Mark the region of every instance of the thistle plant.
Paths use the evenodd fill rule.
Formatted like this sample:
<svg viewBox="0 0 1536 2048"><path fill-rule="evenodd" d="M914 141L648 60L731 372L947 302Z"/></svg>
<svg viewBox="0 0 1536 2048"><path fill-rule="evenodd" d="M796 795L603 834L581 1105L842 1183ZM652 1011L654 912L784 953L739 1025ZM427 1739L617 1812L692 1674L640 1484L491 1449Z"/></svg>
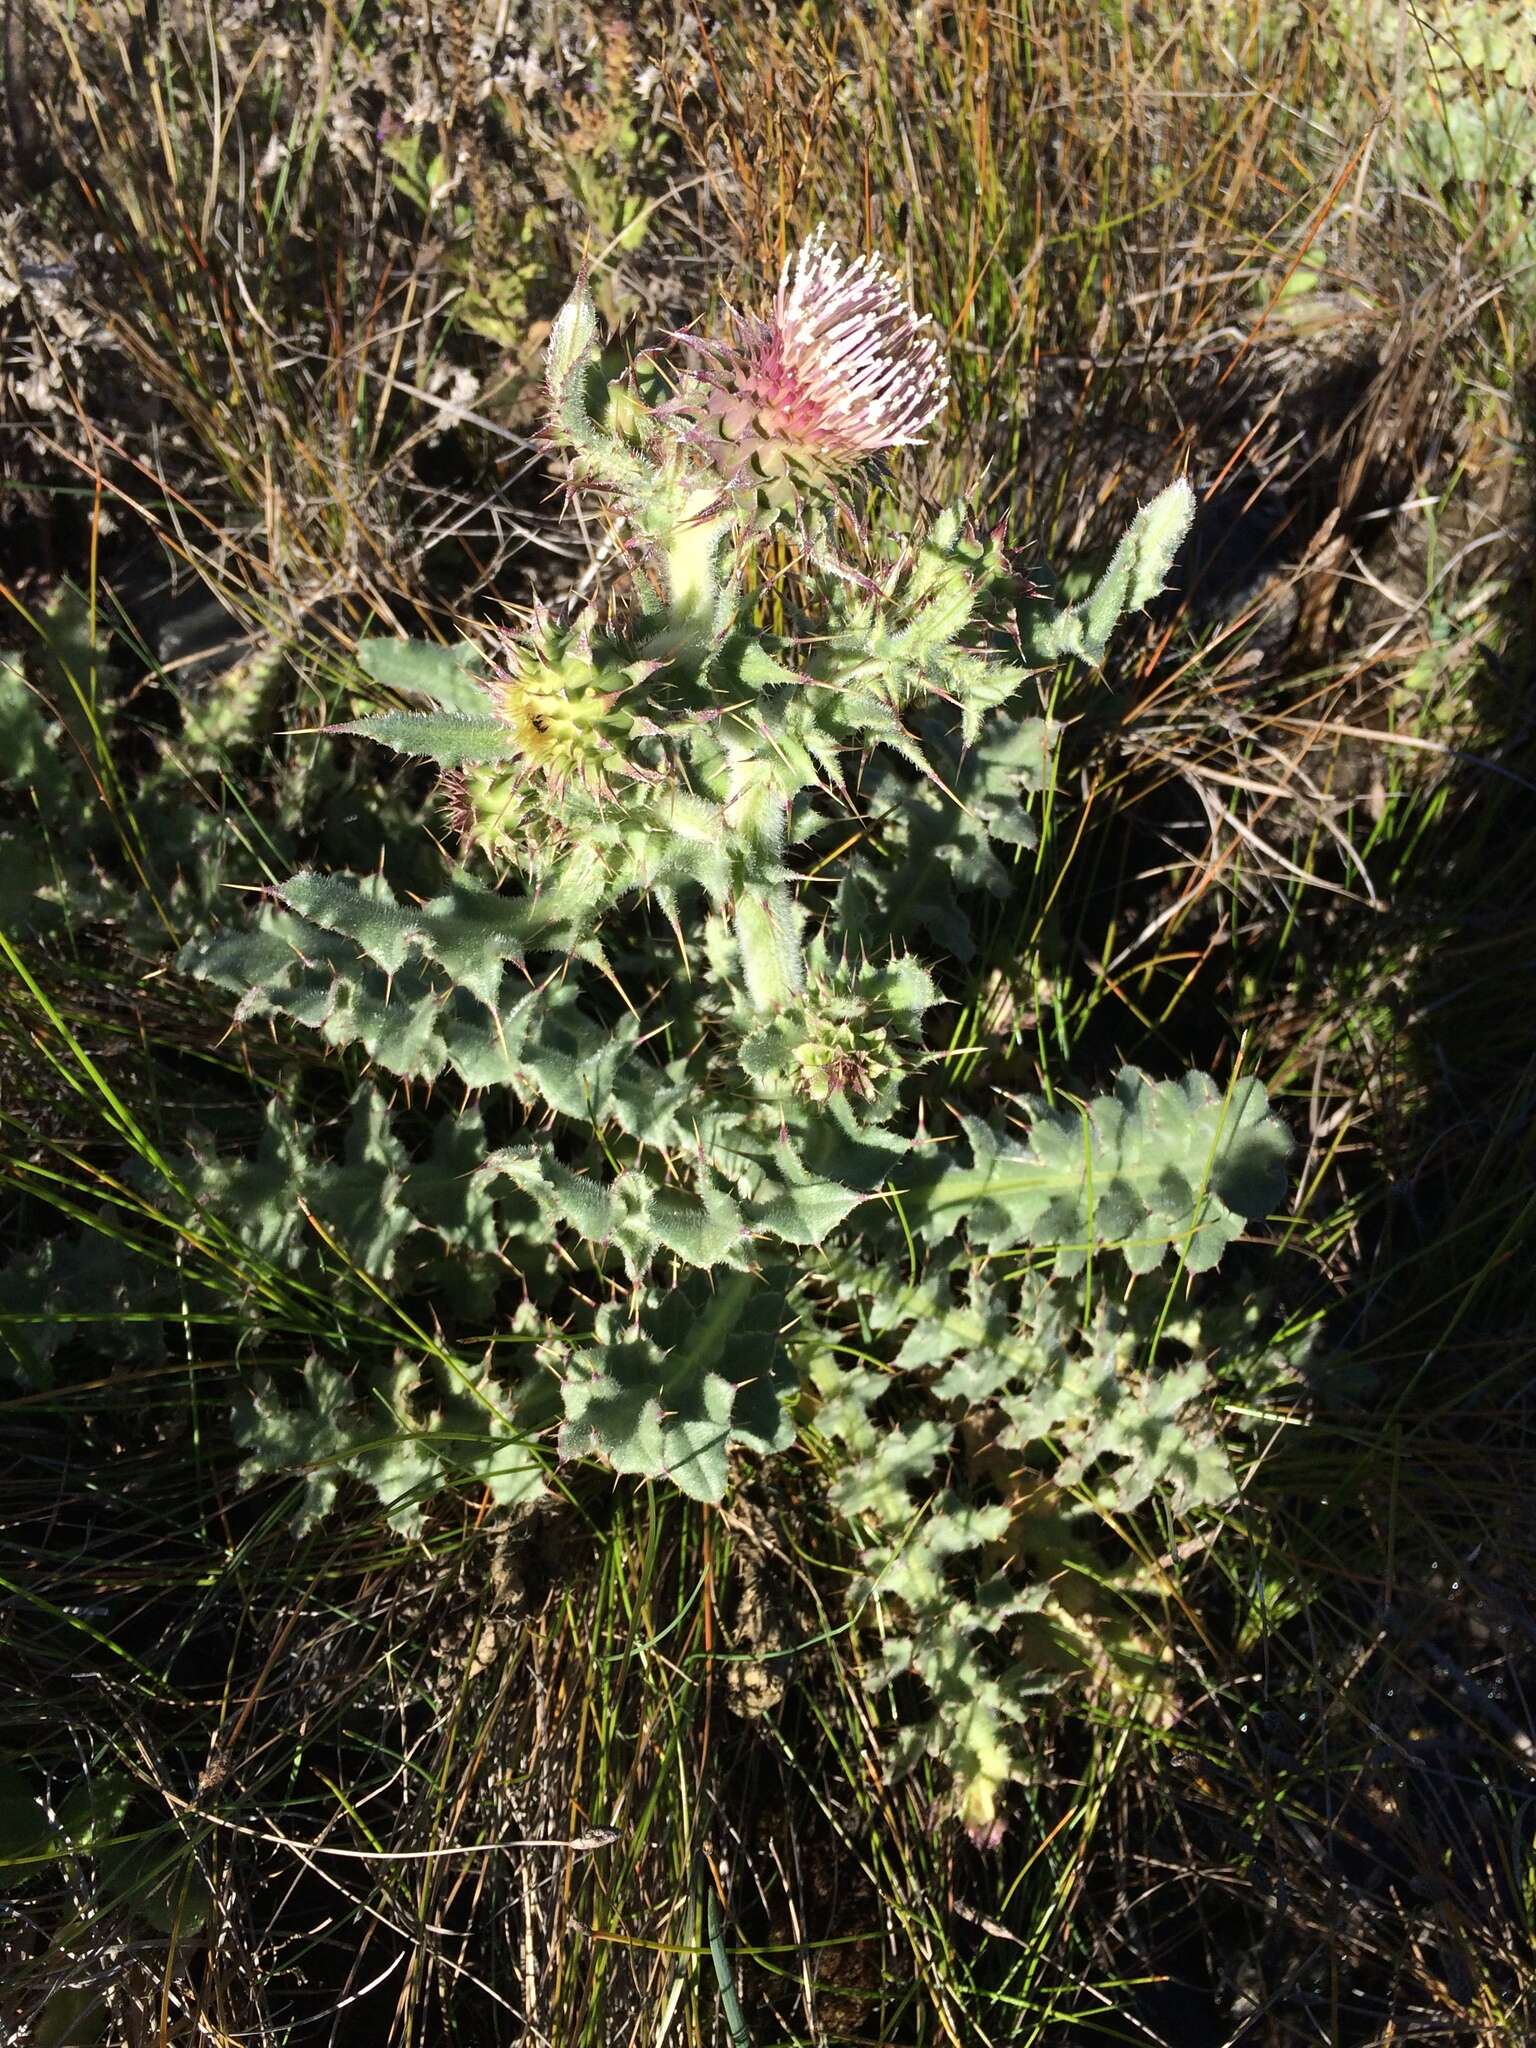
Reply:
<svg viewBox="0 0 1536 2048"><path fill-rule="evenodd" d="M1105 1497L1215 1499L1231 1475L1190 1415L1204 1365L1165 1385L1146 1325L1106 1306L1131 1276L1203 1271L1281 1195L1286 1139L1255 1080L1153 1082L1134 1070L1082 1109L1026 1101L1010 1122L947 1118L924 1033L970 937L966 902L1007 893L1059 744L1041 703L1058 662L1101 663L1117 621L1156 594L1193 517L1189 486L1175 481L1137 515L1100 583L1074 608L1050 607L960 507L878 542L858 517L884 460L936 428L947 388L942 342L878 258L843 262L821 231L787 264L770 308L605 376L594 305L580 287L556 320L546 356L551 443L622 535L634 573L627 609L574 604L471 646L363 645L362 666L399 700L338 730L437 766L452 858L434 895L405 897L383 875L295 874L251 926L194 942L183 965L239 998L240 1015L285 1017L407 1084L439 1084L452 1106L454 1190L399 1152L381 1103L366 1157L387 1158L408 1242L418 1213L451 1266L458 1218L473 1208L478 1300L497 1247L529 1341L523 1382L444 1390L501 1418L485 1435L505 1497L526 1498L537 1469L507 1446L557 1409L559 1450L720 1499L733 1447L783 1452L808 1419L846 1472L833 1493L868 1552L871 1579L908 1617L887 1648L925 1679L966 1820L983 1831L1013 1761L988 1643L1042 1604L1027 1588L951 1600L947 1573L980 1543L999 1587L1008 1581L1009 1485L968 1506L943 1479L967 1419L1002 1408L1013 1448L1082 1439L1145 1471ZM264 1385L241 1423L255 1471L332 1454L384 1493L391 1484L330 1367L309 1373L310 1415ZM448 1476L439 1407L416 1461L426 1487ZM248 1209L292 1210L277 1170L245 1188ZM914 1511L927 1521L922 1570L892 1564ZM405 1367L377 1397L408 1437ZM976 1668L963 1716L939 1674ZM312 1205L343 1171L306 1168ZM537 1269L539 1247L558 1253L565 1289ZM855 1324L862 1378L841 1363Z"/></svg>

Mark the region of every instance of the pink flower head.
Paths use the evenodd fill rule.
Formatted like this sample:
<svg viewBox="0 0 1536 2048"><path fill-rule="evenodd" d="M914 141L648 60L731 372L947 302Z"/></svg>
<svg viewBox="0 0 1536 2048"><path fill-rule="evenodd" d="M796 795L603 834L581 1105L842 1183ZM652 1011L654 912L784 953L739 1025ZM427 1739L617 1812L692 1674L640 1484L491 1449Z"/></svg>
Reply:
<svg viewBox="0 0 1536 2048"><path fill-rule="evenodd" d="M740 319L733 344L712 346L709 411L716 431L728 442L742 445L743 457L773 452L834 466L852 463L894 447L914 444L943 409L949 381L945 358L929 317L915 314L897 281L877 255L846 262L826 243L824 224L784 266L769 319Z"/></svg>

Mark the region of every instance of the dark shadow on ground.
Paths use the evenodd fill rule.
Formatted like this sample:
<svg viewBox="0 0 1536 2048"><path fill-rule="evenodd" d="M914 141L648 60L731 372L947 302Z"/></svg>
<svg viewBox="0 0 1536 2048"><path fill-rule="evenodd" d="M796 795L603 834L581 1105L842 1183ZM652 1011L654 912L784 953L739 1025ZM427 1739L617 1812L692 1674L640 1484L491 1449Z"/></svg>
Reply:
<svg viewBox="0 0 1536 2048"><path fill-rule="evenodd" d="M1136 2004L1147 2035L1168 2048L1206 2048L1211 2041L1363 2048L1402 2033L1489 2043L1527 2037L1532 2027L1531 1874L1536 1844L1536 1509L1528 1479L1536 1446L1536 1323L1530 1279L1536 1252L1536 626L1529 594L1536 550L1529 526L1471 682L1475 716L1460 754L1429 770L1442 791L1440 817L1402 868L1383 912L1332 918L1325 949L1310 963L1348 993L1339 1027L1356 1033L1385 1189L1366 1189L1347 1285L1329 1320L1328 1349L1369 1376L1354 1402L1328 1405L1280 1447L1255 1482L1311 1597L1247 1655L1230 1645L1211 1682L1192 1689L1162 1791L1146 1800L1119 1883L1132 1963L1168 1976ZM1277 1609L1299 1588L1271 1588Z"/></svg>

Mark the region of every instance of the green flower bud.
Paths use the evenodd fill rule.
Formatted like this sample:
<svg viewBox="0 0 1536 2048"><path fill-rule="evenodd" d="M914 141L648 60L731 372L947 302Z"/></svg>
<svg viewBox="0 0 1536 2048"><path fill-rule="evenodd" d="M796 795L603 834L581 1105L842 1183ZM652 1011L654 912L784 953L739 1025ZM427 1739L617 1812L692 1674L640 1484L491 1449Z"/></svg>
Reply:
<svg viewBox="0 0 1536 2048"><path fill-rule="evenodd" d="M851 1023L836 1023L823 1019L812 1019L812 1035L792 1049L792 1084L799 1093L812 1102L822 1103L841 1095L863 1105L875 1102L895 1070L879 1037Z"/></svg>
<svg viewBox="0 0 1536 2048"><path fill-rule="evenodd" d="M486 854L495 865L525 867L531 853L548 851L547 822L523 772L501 766L477 765L447 774L443 782L451 820L465 848L474 847Z"/></svg>
<svg viewBox="0 0 1536 2048"><path fill-rule="evenodd" d="M842 967L810 974L803 992L742 1044L742 1062L748 1073L772 1092L783 1092L819 1106L839 1101L864 1119L882 1120L895 1111L899 1088L910 1070L908 1049L918 1041L922 1012L935 999L931 980L915 962L901 958L878 968L867 967L852 973Z"/></svg>
<svg viewBox="0 0 1536 2048"><path fill-rule="evenodd" d="M595 796L607 795L617 782L640 773L624 752L635 721L622 701L643 672L642 665L631 667L601 665L595 658L586 632L541 621L532 636L504 640L504 665L489 678L494 703L514 739L525 776L538 777L556 792L573 782Z"/></svg>

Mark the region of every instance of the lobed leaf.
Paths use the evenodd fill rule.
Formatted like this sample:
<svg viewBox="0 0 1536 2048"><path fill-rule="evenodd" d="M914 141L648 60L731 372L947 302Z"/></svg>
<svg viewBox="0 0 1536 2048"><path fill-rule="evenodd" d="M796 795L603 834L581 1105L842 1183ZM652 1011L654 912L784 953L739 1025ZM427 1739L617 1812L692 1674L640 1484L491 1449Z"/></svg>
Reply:
<svg viewBox="0 0 1536 2048"><path fill-rule="evenodd" d="M376 1495L388 1525L406 1536L419 1533L427 1503L451 1482L482 1484L500 1506L531 1502L545 1492L543 1465L522 1425L521 1411L529 1406L528 1387L501 1390L485 1372L451 1374L439 1363L427 1374L414 1362L401 1359L360 1393L349 1378L324 1360L313 1357L305 1368L303 1402L288 1403L270 1378L257 1378L236 1409L234 1435L246 1454L240 1477L247 1486L264 1477L300 1477L303 1485L293 1524L295 1535L305 1534L334 1506L342 1475L360 1480Z"/></svg>
<svg viewBox="0 0 1536 2048"><path fill-rule="evenodd" d="M1026 1145L1012 1144L975 1119L963 1119L972 1154L968 1164L947 1153L928 1153L903 1192L903 1209L915 1234L934 1242L964 1225L973 1243L991 1250L1028 1245L1053 1251L1058 1274L1077 1274L1097 1251L1117 1250L1134 1274L1152 1270L1172 1251L1190 1273L1212 1268L1246 1223L1267 1214L1282 1198L1290 1140L1256 1079L1240 1079L1225 1096L1204 1074L1191 1073L1178 1082L1154 1082L1129 1066L1120 1075L1113 1095L1096 1099L1080 1112L1037 1104Z"/></svg>
<svg viewBox="0 0 1536 2048"><path fill-rule="evenodd" d="M566 1420L560 1434L560 1452L567 1457L598 1455L620 1473L670 1480L694 1499L719 1501L727 1488L729 1451L737 1442L765 1454L786 1448L794 1439L794 1422L787 1406L797 1381L781 1335L787 1314L784 1291L749 1273L729 1273L715 1283L695 1274L660 1302L648 1296L638 1325L626 1325L611 1307L599 1313L597 1344L572 1357L561 1388Z"/></svg>

